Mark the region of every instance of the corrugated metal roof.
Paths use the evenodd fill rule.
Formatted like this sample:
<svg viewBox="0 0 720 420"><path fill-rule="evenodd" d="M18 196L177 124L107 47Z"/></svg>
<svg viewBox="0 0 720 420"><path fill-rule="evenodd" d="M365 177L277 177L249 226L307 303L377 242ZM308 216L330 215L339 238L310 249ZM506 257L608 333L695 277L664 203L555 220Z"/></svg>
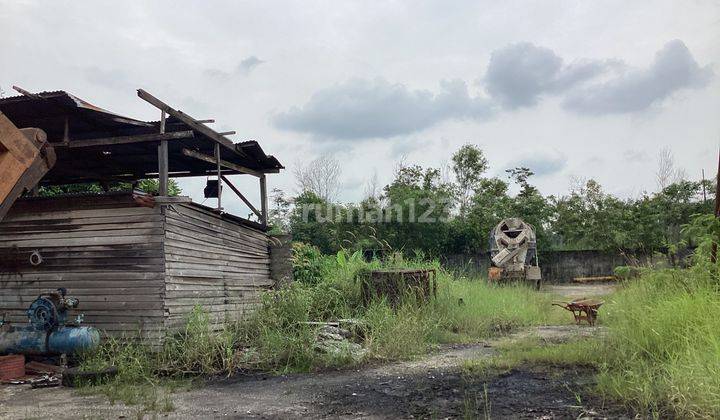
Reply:
<svg viewBox="0 0 720 420"><path fill-rule="evenodd" d="M0 99L0 109L18 128L35 127L43 129L47 133L49 142L59 142L63 140L67 123L70 143L77 140L94 139L157 133L159 129L159 122L137 120L104 109L65 91L53 91L36 94L15 96ZM146 175L157 171L157 148L155 142L123 145L103 146L76 149L64 147L56 147L58 158L57 166L45 177L48 182L61 183L65 180L81 181L90 179L128 177L138 174ZM212 166L206 162L198 162L181 154L182 148L187 148L211 155L215 141L194 129L194 138L170 142L170 170L177 173L188 172L196 173ZM255 140L235 144L236 154L223 152L222 159L257 171L276 171L284 168L275 157L267 155ZM166 132L191 131L191 127L173 118L168 118Z"/></svg>

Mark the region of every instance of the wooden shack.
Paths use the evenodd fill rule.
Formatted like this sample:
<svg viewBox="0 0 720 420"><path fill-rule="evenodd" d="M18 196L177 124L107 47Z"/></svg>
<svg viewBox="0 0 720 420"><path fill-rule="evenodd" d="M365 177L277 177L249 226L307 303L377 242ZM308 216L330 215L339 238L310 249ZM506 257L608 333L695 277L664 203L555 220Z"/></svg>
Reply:
<svg viewBox="0 0 720 420"><path fill-rule="evenodd" d="M215 132L202 121L196 120L140 90L138 95L159 109L160 121L148 122L122 117L91 105L65 92L30 94L0 100L0 111L19 128L35 127L44 130L58 161L39 183L44 187L93 182L109 191L40 197L36 187L17 200L0 224L0 312L13 322L26 322L25 310L39 293L63 287L80 300L79 313L84 314L84 322L116 336L140 336L158 344L170 330L182 325L189 313L197 304L210 314L215 325L243 316L257 305L260 292L273 286L270 240L267 233L266 174L278 172L283 167L274 157L266 155L256 141L235 144L222 133ZM194 203L187 197L168 197L168 178L189 176L213 177L220 186L213 208ZM239 173L259 178L260 203L259 211L227 177ZM223 186L227 186L256 215L253 221L224 212L221 203L227 199ZM132 190L111 192L113 184L158 178L159 195L149 196Z"/></svg>

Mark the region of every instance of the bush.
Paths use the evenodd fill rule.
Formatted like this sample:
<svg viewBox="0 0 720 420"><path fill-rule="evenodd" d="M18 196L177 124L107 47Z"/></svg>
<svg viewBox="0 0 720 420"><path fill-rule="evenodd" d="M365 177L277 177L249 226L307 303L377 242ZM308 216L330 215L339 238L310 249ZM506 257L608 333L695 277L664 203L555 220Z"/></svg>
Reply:
<svg viewBox="0 0 720 420"><path fill-rule="evenodd" d="M292 242L293 252L292 260L294 280L302 283L311 284L316 284L324 276L323 256L319 249L315 246L299 242Z"/></svg>
<svg viewBox="0 0 720 420"><path fill-rule="evenodd" d="M640 267L632 266L619 266L614 269L615 276L620 280L627 280L639 277L642 270Z"/></svg>

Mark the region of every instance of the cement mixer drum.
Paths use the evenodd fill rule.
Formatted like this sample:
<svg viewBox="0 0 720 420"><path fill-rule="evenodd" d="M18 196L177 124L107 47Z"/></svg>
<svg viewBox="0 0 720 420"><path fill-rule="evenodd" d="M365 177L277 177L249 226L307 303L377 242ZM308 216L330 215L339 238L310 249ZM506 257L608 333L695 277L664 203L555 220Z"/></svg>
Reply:
<svg viewBox="0 0 720 420"><path fill-rule="evenodd" d="M513 279L534 281L539 287L540 275L540 270L537 259L537 250L535 230L531 225L518 218L507 218L498 223L490 235L490 254L492 265L489 271L489 279L493 281Z"/></svg>

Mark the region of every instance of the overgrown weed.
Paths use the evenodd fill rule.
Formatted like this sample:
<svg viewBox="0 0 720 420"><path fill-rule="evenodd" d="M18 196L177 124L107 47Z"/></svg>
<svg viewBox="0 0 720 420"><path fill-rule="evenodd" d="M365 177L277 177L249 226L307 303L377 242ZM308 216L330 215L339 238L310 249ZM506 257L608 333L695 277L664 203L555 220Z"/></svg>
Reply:
<svg viewBox="0 0 720 420"><path fill-rule="evenodd" d="M637 412L660 418L720 418L720 317L713 316L712 309L720 307L720 288L710 269L702 264L688 269L643 270L639 278L627 280L603 307L603 323L608 331L604 337L580 338L557 344L547 343L534 337L509 341L498 346L499 356L465 363L464 369L471 374L486 375L488 371L509 370L523 364L557 366L591 366L597 371L596 391L605 398L630 406Z"/></svg>
<svg viewBox="0 0 720 420"><path fill-rule="evenodd" d="M146 388L168 383L187 383L186 378L202 375L231 375L240 369L259 370L279 373L304 372L332 367L347 366L364 362L343 351L326 354L315 350L316 322L352 319L356 321L358 337L367 351L365 359L399 360L426 353L432 346L447 342L471 342L507 333L520 327L566 320L558 310L550 308L551 297L522 286L498 287L490 286L482 279L456 280L436 263L405 259L397 253L384 261L365 261L361 252L349 253L343 251L331 256L324 256L307 246L296 246L296 281L289 286L263 294L259 308L245 319L215 327L203 309L197 306L189 316L183 329L166 339L161 349L150 349L145 346L111 339L106 340L99 351L85 359L83 366L91 369L115 364L121 373L108 383L93 387L109 397L152 409L163 405L159 394L154 397ZM359 277L376 268L434 268L437 272L437 297L422 303L410 295L403 297L399 304L391 305L385 298L363 303Z"/></svg>
<svg viewBox="0 0 720 420"><path fill-rule="evenodd" d="M607 397L628 402L641 411L658 413L663 416L720 418L720 317L713 314L713 308L720 308L720 290L711 269L701 264L690 269L680 270L658 270L644 273L638 281L630 282L614 296L607 308L606 324L609 328L608 339L604 347L605 358L598 377L598 389Z"/></svg>

